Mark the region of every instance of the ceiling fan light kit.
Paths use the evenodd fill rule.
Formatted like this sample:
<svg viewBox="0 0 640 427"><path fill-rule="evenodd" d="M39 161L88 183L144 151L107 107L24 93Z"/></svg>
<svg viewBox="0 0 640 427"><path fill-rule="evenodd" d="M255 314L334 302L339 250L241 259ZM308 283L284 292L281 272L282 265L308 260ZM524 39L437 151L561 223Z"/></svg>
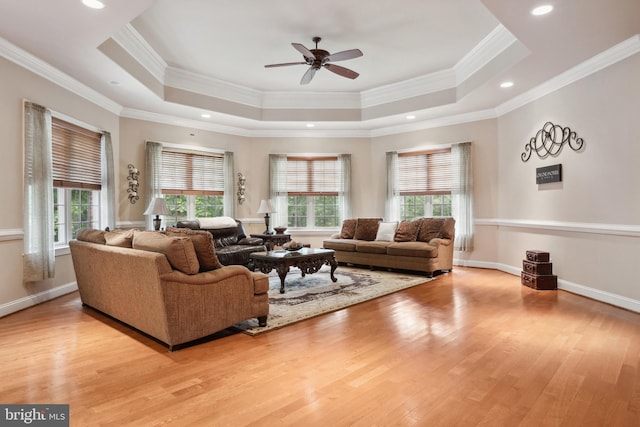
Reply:
<svg viewBox="0 0 640 427"><path fill-rule="evenodd" d="M264 65L267 68L296 65L309 65L309 69L304 74L300 82L301 85L306 85L311 81L318 70L323 67L343 77L354 79L358 77L359 73L344 67L331 63L333 62L351 59L363 56L363 53L358 49L352 49L331 54L327 51L322 49L318 49L318 43L322 38L315 36L312 40L315 44L315 49L308 49L303 45L299 43L292 43L292 46L303 55L304 62L297 62L283 63Z"/></svg>

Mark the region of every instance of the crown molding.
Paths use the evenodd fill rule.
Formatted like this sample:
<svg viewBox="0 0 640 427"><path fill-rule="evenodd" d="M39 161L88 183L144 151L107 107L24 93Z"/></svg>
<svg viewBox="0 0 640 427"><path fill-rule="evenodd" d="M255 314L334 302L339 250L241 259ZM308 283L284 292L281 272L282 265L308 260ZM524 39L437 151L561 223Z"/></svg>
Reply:
<svg viewBox="0 0 640 427"><path fill-rule="evenodd" d="M83 98L95 104L114 114L118 115L122 110L122 106L91 88L87 86L40 59L14 45L0 36L0 55L20 66Z"/></svg>
<svg viewBox="0 0 640 427"><path fill-rule="evenodd" d="M111 37L117 43L135 59L160 82L165 82L165 75L168 64L162 58L148 43L142 36L131 24L128 24Z"/></svg>
<svg viewBox="0 0 640 427"><path fill-rule="evenodd" d="M532 89L496 107L496 109L499 117L534 101L599 71L640 52L640 35L635 35L630 38L622 42L562 73L556 76Z"/></svg>
<svg viewBox="0 0 640 427"><path fill-rule="evenodd" d="M498 56L505 50L514 43L518 41L516 37L511 33L501 24L500 24L463 57L454 67L457 84L460 84L479 71L491 61Z"/></svg>
<svg viewBox="0 0 640 427"><path fill-rule="evenodd" d="M294 104L296 109L361 109L361 97L360 93L350 92L332 92L328 93L312 92L299 93L295 92L264 92L262 100L262 108L269 109L290 109Z"/></svg>
<svg viewBox="0 0 640 427"><path fill-rule="evenodd" d="M491 109L487 109L478 111L448 116L444 117L421 121L395 126L381 127L370 132L370 137L378 137L411 132L434 128L449 126L478 121L493 119L497 117L495 110Z"/></svg>

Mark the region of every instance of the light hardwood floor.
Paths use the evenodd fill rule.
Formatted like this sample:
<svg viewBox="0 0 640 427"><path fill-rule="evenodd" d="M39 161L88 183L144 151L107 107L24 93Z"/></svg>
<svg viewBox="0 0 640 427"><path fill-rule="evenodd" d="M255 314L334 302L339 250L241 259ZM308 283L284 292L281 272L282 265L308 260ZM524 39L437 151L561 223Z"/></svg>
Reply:
<svg viewBox="0 0 640 427"><path fill-rule="evenodd" d="M492 270L457 268L452 273L438 276L433 282L254 337L223 332L212 340L171 353L163 346L90 309L82 309L77 292L0 319L0 403L70 403L72 426L108 425L289 426L640 426L640 315L561 291L535 291L520 285L519 277Z"/></svg>

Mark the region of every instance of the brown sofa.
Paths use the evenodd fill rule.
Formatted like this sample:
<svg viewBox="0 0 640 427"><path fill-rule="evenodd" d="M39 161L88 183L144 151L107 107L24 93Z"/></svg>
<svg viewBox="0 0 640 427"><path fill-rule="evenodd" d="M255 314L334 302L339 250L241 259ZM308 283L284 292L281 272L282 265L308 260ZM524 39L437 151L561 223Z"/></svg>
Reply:
<svg viewBox="0 0 640 427"><path fill-rule="evenodd" d="M455 221L452 217L445 218L421 218L411 221L400 222L394 230L393 223L384 223L381 218L361 218L344 220L341 233L333 235L323 241L323 247L335 250L337 262L374 267L378 267L426 272L431 277L434 272L451 271L453 263L453 243L455 235Z"/></svg>
<svg viewBox="0 0 640 427"><path fill-rule="evenodd" d="M212 260L201 270L199 265L206 264L201 244L199 256L204 260L198 263L192 238L187 236L170 236L156 232L128 232L134 236L130 239L111 236L116 232L103 232L91 229L91 236L87 237L87 233L78 233L79 240L69 242L80 295L83 305L96 309L141 331L168 345L170 351L176 346L207 336L250 318L257 317L260 324L265 325L269 310L268 291L269 283L266 274L251 272L243 266L219 266L216 260Z"/></svg>

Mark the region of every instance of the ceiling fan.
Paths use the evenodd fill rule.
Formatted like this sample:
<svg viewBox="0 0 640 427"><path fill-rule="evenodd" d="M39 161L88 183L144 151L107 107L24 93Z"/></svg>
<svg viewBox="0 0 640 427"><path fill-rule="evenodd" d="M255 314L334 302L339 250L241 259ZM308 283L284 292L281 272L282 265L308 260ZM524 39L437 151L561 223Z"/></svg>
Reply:
<svg viewBox="0 0 640 427"><path fill-rule="evenodd" d="M322 39L316 36L312 39L316 46L315 49L308 49L300 43L292 43L293 47L302 54L304 58L304 62L298 62L284 63L265 65L266 68L305 64L310 66L303 76L300 82L301 85L308 84L313 78L317 70L323 67L339 75L347 78L354 79L358 77L359 73L341 66L333 64L332 62L346 60L356 58L364 54L358 49L352 49L331 54L327 51L322 49L318 49L318 43Z"/></svg>

